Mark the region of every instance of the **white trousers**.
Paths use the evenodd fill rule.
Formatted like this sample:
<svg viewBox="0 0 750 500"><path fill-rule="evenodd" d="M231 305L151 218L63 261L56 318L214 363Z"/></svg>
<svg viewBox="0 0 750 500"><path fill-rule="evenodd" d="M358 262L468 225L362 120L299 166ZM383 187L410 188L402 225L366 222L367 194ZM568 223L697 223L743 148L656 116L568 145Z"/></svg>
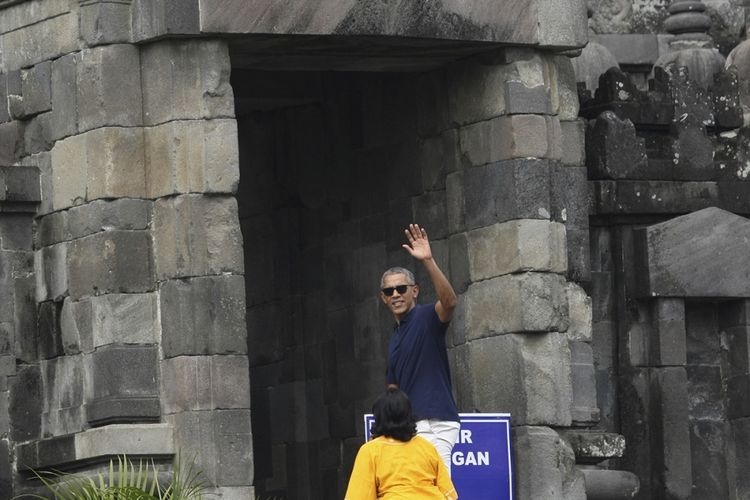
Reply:
<svg viewBox="0 0 750 500"><path fill-rule="evenodd" d="M432 419L426 420L416 421L417 431L418 435L432 443L439 455L443 460L450 476L451 470L451 452L458 438L461 423L452 421L444 421Z"/></svg>

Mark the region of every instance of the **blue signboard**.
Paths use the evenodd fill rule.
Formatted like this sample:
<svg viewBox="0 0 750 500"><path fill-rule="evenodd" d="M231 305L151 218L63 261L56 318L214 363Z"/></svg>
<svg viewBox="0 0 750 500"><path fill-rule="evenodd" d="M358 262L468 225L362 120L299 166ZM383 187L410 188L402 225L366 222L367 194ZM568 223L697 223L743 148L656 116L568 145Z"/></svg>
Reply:
<svg viewBox="0 0 750 500"><path fill-rule="evenodd" d="M458 440L452 451L452 479L460 499L485 500L513 500L513 475L511 449L511 435L510 414L504 413L460 413L461 428ZM375 418L367 413L364 417L365 423L365 440L371 440L371 427Z"/></svg>

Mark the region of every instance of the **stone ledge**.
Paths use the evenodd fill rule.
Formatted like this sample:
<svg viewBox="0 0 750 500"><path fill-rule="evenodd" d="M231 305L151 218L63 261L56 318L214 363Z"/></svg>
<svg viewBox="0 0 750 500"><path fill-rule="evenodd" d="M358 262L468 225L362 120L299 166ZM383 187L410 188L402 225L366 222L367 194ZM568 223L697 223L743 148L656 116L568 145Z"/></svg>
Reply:
<svg viewBox="0 0 750 500"><path fill-rule="evenodd" d="M174 454L173 429L170 424L118 424L88 430L84 432L40 440L16 447L19 468L28 469L37 469L70 464L118 455L164 456Z"/></svg>

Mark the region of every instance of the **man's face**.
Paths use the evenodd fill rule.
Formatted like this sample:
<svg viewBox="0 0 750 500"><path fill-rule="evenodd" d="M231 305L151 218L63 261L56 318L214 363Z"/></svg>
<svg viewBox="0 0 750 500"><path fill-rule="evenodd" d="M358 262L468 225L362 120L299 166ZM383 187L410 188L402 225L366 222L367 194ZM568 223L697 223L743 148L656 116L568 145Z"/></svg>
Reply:
<svg viewBox="0 0 750 500"><path fill-rule="evenodd" d="M399 320L408 312L415 307L419 289L417 285L409 285L407 278L404 274L392 274L385 277L383 283L383 289L389 289L393 288L393 293L389 296L381 290L381 298L397 320ZM406 286L406 290L401 294L396 288Z"/></svg>

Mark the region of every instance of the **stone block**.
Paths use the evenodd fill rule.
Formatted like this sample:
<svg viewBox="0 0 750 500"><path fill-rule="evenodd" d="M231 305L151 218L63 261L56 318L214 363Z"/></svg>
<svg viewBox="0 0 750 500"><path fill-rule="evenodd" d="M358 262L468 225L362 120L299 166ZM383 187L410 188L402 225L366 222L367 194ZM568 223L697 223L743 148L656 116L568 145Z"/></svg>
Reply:
<svg viewBox="0 0 750 500"><path fill-rule="evenodd" d="M160 290L160 304L163 354L165 358L187 355L232 354L245 354L247 349L247 336L245 318L244 280L242 276L222 275L224 276L203 277L186 280L173 280L162 283Z"/></svg>
<svg viewBox="0 0 750 500"><path fill-rule="evenodd" d="M209 193L233 193L237 191L239 179L239 164L237 126L235 119L217 119L213 120L188 120L172 121L145 129L145 152L147 195L152 198L178 193L204 192Z"/></svg>
<svg viewBox="0 0 750 500"><path fill-rule="evenodd" d="M158 280L173 278L225 273L244 273L242 245L242 236L239 224L236 200L231 197L211 197L199 195L183 195L175 198L161 199L155 202L153 218L153 234L155 254L156 274Z"/></svg>
<svg viewBox="0 0 750 500"><path fill-rule="evenodd" d="M247 356L180 356L161 361L161 380L163 407L166 414L190 411L241 408L250 409L249 365Z"/></svg>
<svg viewBox="0 0 750 500"><path fill-rule="evenodd" d="M211 483L224 485L228 487L237 486L250 486L253 482L253 460L250 409L233 409L229 410L197 411L183 412L166 416L166 420L174 427L175 444L185 456L196 456L196 469L202 471L206 479Z"/></svg>
<svg viewBox="0 0 750 500"><path fill-rule="evenodd" d="M51 101L52 107L50 123L50 139L55 141L76 134L78 130L78 97L76 85L78 54L67 54L51 62Z"/></svg>
<svg viewBox="0 0 750 500"><path fill-rule="evenodd" d="M24 129L24 149L27 154L33 154L41 152L48 151L52 148L54 142L51 136L51 112L46 112L35 116L28 120Z"/></svg>
<svg viewBox="0 0 750 500"><path fill-rule="evenodd" d="M468 232L468 256L471 281L478 281L506 274L528 271L544 271L563 273L567 270L567 255L564 225L546 220L523 219L509 221L473 230Z"/></svg>
<svg viewBox="0 0 750 500"><path fill-rule="evenodd" d="M32 249L33 235L32 237L34 215L30 213L5 213L0 221L0 249L14 251L29 251Z"/></svg>
<svg viewBox="0 0 750 500"><path fill-rule="evenodd" d="M605 111L594 121L590 122L586 131L586 163L591 179L620 179L633 178L638 170L647 168L646 152L644 139L637 137L633 123L629 120L620 120L613 112Z"/></svg>
<svg viewBox="0 0 750 500"><path fill-rule="evenodd" d="M83 41L89 46L108 44L125 43L130 41L131 13L130 5L112 2L91 1L81 4L79 13L80 19L80 35Z"/></svg>
<svg viewBox="0 0 750 500"><path fill-rule="evenodd" d="M4 439L0 441L0 496L8 498L13 498L13 482L14 469L10 461L10 457L11 457L8 440Z"/></svg>
<svg viewBox="0 0 750 500"><path fill-rule="evenodd" d="M39 365L20 365L15 377L9 380L9 386L10 398L8 408L11 422L9 436L13 442L22 442L40 438L41 434L42 392L42 380Z"/></svg>
<svg viewBox="0 0 750 500"><path fill-rule="evenodd" d="M0 123L5 123L10 121L11 117L9 111L8 102L9 96L8 87L7 76L4 72L0 72Z"/></svg>
<svg viewBox="0 0 750 500"><path fill-rule="evenodd" d="M156 344L159 338L160 326L158 320L158 307L156 294L143 294L135 293L119 294L111 293L90 298L91 319L93 348L96 349L102 346L114 344ZM83 306L83 310L78 313L84 314L87 307Z"/></svg>
<svg viewBox="0 0 750 500"><path fill-rule="evenodd" d="M638 477L631 472L627 471L607 469L585 468L580 468L585 478L585 485L587 498L593 500L597 498L636 498L640 489L640 482Z"/></svg>
<svg viewBox="0 0 750 500"><path fill-rule="evenodd" d="M76 62L77 76L76 81L79 131L83 132L100 127L112 126L123 127L132 127L141 125L143 121L142 111L141 90L139 83L141 78L139 47L128 44L113 44L82 50Z"/></svg>
<svg viewBox="0 0 750 500"><path fill-rule="evenodd" d="M23 105L23 117L28 117L51 110L51 61L45 61L36 65L29 69L21 71L21 81Z"/></svg>
<svg viewBox="0 0 750 500"><path fill-rule="evenodd" d="M93 349L93 331L91 301L84 301L78 302L74 301L69 297L65 297L60 314L60 332L63 349L66 355L76 354L82 352L91 352Z"/></svg>
<svg viewBox="0 0 750 500"><path fill-rule="evenodd" d="M560 139L560 124L558 118L529 114L501 116L493 119L466 126L460 129L459 136L460 151L468 160L471 165L477 166L514 158L543 158L560 159L560 145L555 143Z"/></svg>
<svg viewBox="0 0 750 500"><path fill-rule="evenodd" d="M551 106L550 89L544 85L538 85L530 87L519 81L510 80L505 82L504 88L506 108L506 115L521 114L551 114Z"/></svg>
<svg viewBox="0 0 750 500"><path fill-rule="evenodd" d="M63 355L62 341L59 326L59 317L62 304L48 301L40 304L39 307L37 325L39 348L39 357L42 359L49 359Z"/></svg>
<svg viewBox="0 0 750 500"><path fill-rule="evenodd" d="M86 199L86 189L88 180L87 163L86 135L76 135L57 141L51 151L50 160L52 198L51 209L59 210L83 203Z"/></svg>
<svg viewBox="0 0 750 500"><path fill-rule="evenodd" d="M24 135L25 123L19 120L15 120L5 123L0 123L0 162L4 165L14 165L21 157L25 156L25 148Z"/></svg>
<svg viewBox="0 0 750 500"><path fill-rule="evenodd" d="M571 446L576 456L576 462L579 464L594 464L610 458L618 458L623 456L626 448L626 442L624 436L619 434L603 432L598 430L578 429L573 430L564 430L560 432L560 436Z"/></svg>
<svg viewBox="0 0 750 500"><path fill-rule="evenodd" d="M586 164L585 138L586 124L585 120L580 119L569 121L560 121L561 135L561 161L564 165L577 166L582 166Z"/></svg>
<svg viewBox="0 0 750 500"><path fill-rule="evenodd" d="M547 427L513 426L513 446L515 458L515 496L520 499L581 500L586 498L583 490L573 495L571 490L575 491L584 485L582 473L575 466L575 458L572 448L553 430Z"/></svg>
<svg viewBox="0 0 750 500"><path fill-rule="evenodd" d="M464 296L466 320L465 330L467 339L472 340L504 333L564 331L568 329L568 304L564 277L555 274L543 273L524 273L516 275L506 275L471 284Z"/></svg>
<svg viewBox="0 0 750 500"><path fill-rule="evenodd" d="M468 252L468 239L466 233L460 233L450 237L448 241L449 253L449 258L450 282L458 294L464 293L471 282L470 267Z"/></svg>
<svg viewBox="0 0 750 500"><path fill-rule="evenodd" d="M550 164L547 160L523 159L514 159L490 164L465 170L463 174L464 183L463 191L472 195L465 198L466 228L471 229L513 219L549 219L551 211L550 194Z"/></svg>
<svg viewBox="0 0 750 500"><path fill-rule="evenodd" d="M687 383L686 369L679 367L668 367L654 370L651 390L654 431L653 435L655 439L653 444L657 451L657 460L654 464L656 483L655 488L658 495L667 498L689 498L692 483Z"/></svg>
<svg viewBox="0 0 750 500"><path fill-rule="evenodd" d="M640 277L638 292L640 296L657 297L750 297L750 261L744 258L747 252L747 240L750 236L750 222L745 218L717 208L711 207L638 230L636 243L638 252L637 257L642 265L638 270Z"/></svg>
<svg viewBox="0 0 750 500"><path fill-rule="evenodd" d="M52 212L53 191L52 187L53 183L51 165L51 152L43 152L25 157L21 160L20 165L33 168L39 172L40 182L35 185L39 187L39 194L40 200L37 209L37 215L47 214Z"/></svg>
<svg viewBox="0 0 750 500"><path fill-rule="evenodd" d="M62 211L45 215L37 219L37 228L35 234L36 239L35 244L37 248L50 246L59 243L72 239L68 227L68 211Z"/></svg>
<svg viewBox="0 0 750 500"><path fill-rule="evenodd" d="M556 114L560 122L576 120L579 115L580 108L578 94L577 78L575 73L575 69L571 58L562 55L552 57L545 60L550 75L548 78L551 91L552 114Z"/></svg>
<svg viewBox="0 0 750 500"><path fill-rule="evenodd" d="M89 370L86 374L86 383L91 389L86 401L87 419L90 424L98 424L158 421L160 417L158 351L156 346L136 345L110 345L101 347L92 353Z"/></svg>
<svg viewBox="0 0 750 500"><path fill-rule="evenodd" d="M420 90L416 96L417 118L418 132L420 136L429 136L450 128L451 124L449 116L448 103L446 99L448 85L447 73L444 69L417 74L417 85Z"/></svg>
<svg viewBox="0 0 750 500"><path fill-rule="evenodd" d="M27 13L21 14L22 23L15 29L4 31L0 38L0 43L4 48L3 66L7 70L16 70L22 68L27 68L42 61L52 60L62 55L78 50L78 39L79 31L77 11L72 11L68 6L60 10L59 15L37 18L38 22L29 23L29 17ZM35 18L44 8L35 7L39 10L28 13ZM59 4L63 2L48 2Z"/></svg>
<svg viewBox="0 0 750 500"><path fill-rule="evenodd" d="M446 211L446 192L442 190L440 191L431 191L412 198L412 206L413 220L418 222L421 226L429 231L429 236L431 240L445 239L448 234L447 224L445 222L447 218Z"/></svg>
<svg viewBox="0 0 750 500"><path fill-rule="evenodd" d="M750 389L750 375L746 374L742 374L729 377L727 387L728 401L728 415L729 419L733 419L742 418L750 416L750 403L745 396Z"/></svg>
<svg viewBox="0 0 750 500"><path fill-rule="evenodd" d="M144 160L144 136L142 128L112 127L104 127L84 133L85 139L87 183L86 188L86 200L92 200L102 198L111 198L130 197L135 198L146 197L146 180Z"/></svg>
<svg viewBox="0 0 750 500"><path fill-rule="evenodd" d="M654 324L651 332L649 348L651 366L684 366L687 361L686 357L687 347L687 337L685 325L685 310L684 299L657 299L653 302L652 315Z"/></svg>
<svg viewBox="0 0 750 500"><path fill-rule="evenodd" d="M131 456L167 456L175 454L180 449L176 449L173 439L173 430L170 425L162 423L149 423L147 424L112 424L97 428L88 429L75 435L75 451L77 460L89 460L95 458L125 454ZM189 456L183 453L183 457Z"/></svg>
<svg viewBox="0 0 750 500"><path fill-rule="evenodd" d="M566 333L570 341L592 342L592 300L583 288L574 283L569 282L565 284L567 294L569 317L569 325Z"/></svg>
<svg viewBox="0 0 750 500"><path fill-rule="evenodd" d="M562 333L549 333L541 335L529 335L507 334L473 341L468 344L468 359L472 369L469 376L473 384L473 402L479 412L512 412L515 425L542 425L569 426L571 422L571 411L572 397L570 353L567 340Z"/></svg>
<svg viewBox="0 0 750 500"><path fill-rule="evenodd" d="M76 300L86 296L110 293L134 293L151 291L154 287L151 247L151 239L148 231L126 231L114 230L96 234L75 240L68 245L68 278L70 296Z"/></svg>
<svg viewBox="0 0 750 500"><path fill-rule="evenodd" d="M37 285L36 290L36 294L37 302L42 302L48 300L54 300L58 301L68 294L69 284L69 277L67 264L68 252L68 243L60 243L44 247L34 253L34 267Z"/></svg>
<svg viewBox="0 0 750 500"><path fill-rule="evenodd" d="M45 388L45 406L47 417L43 423L45 435L58 435L79 432L84 428L85 420L81 408L84 402L84 370L81 356L62 356L48 361L43 361L40 365ZM67 419L59 418L65 410L72 410L77 409L77 418Z"/></svg>
<svg viewBox="0 0 750 500"><path fill-rule="evenodd" d="M37 326L37 310L35 298L35 280L33 276L16 277L13 284L14 308L14 316L13 320L15 332L34 332ZM38 359L37 335L16 335L15 344L15 355L17 359L28 363L35 363Z"/></svg>
<svg viewBox="0 0 750 500"><path fill-rule="evenodd" d="M217 40L166 40L144 46L141 56L141 61L144 120L145 125L154 125L174 120L234 117L234 99L229 77L231 66L226 42Z"/></svg>
<svg viewBox="0 0 750 500"><path fill-rule="evenodd" d="M22 86L21 69L9 71L6 76L7 96L7 107L11 119L23 119L24 117L23 95Z"/></svg>
<svg viewBox="0 0 750 500"><path fill-rule="evenodd" d="M718 319L720 328L729 328L735 326L746 325L750 325L750 300L742 299L743 300L730 301L719 304L719 310Z"/></svg>
<svg viewBox="0 0 750 500"><path fill-rule="evenodd" d="M449 234L455 234L464 231L466 215L464 189L464 172L455 172L450 174L446 178L446 206L448 230Z"/></svg>
<svg viewBox="0 0 750 500"><path fill-rule="evenodd" d="M195 0L186 1L180 0L170 0L155 2L148 0L133 0L131 9L133 37L134 41L145 41L169 35L182 34L196 34L200 33L199 20L200 16L199 9L199 2Z"/></svg>
<svg viewBox="0 0 750 500"><path fill-rule="evenodd" d="M153 203L149 200L123 198L114 200L97 200L84 205L73 207L66 212L60 212L66 215L66 228L69 235L68 239L80 238L104 231L111 230L144 230L150 227Z"/></svg>

